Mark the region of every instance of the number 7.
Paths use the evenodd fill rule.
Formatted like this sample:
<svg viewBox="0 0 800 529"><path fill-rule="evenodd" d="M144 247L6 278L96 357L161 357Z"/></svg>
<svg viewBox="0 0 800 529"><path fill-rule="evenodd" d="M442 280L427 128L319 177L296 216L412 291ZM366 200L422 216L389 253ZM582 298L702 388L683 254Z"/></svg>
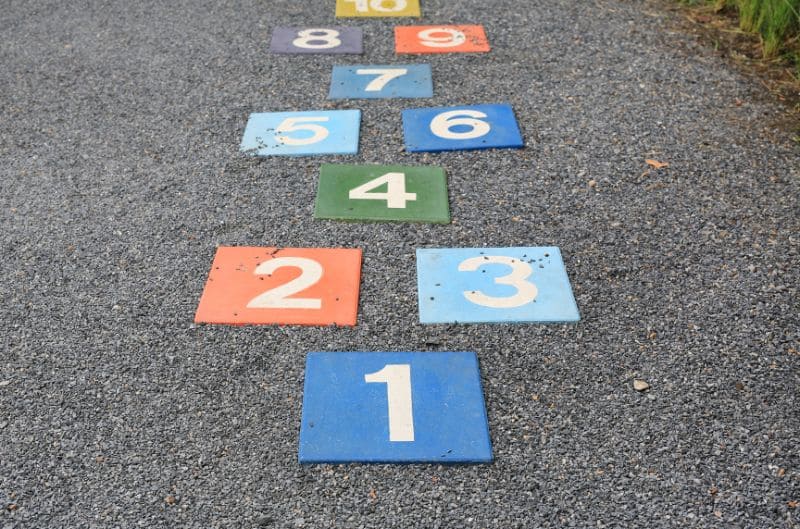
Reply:
<svg viewBox="0 0 800 529"><path fill-rule="evenodd" d="M357 69L355 73L358 75L378 75L378 77L370 82L366 87L364 91L371 92L380 91L392 80L407 74L408 70L403 68L387 69L376 69Z"/></svg>

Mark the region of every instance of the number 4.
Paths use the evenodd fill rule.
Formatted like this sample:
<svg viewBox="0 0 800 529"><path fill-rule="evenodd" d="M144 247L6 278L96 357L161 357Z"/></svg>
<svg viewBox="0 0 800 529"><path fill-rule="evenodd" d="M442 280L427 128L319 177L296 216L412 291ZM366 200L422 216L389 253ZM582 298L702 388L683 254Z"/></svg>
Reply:
<svg viewBox="0 0 800 529"><path fill-rule="evenodd" d="M405 173L391 172L369 181L349 191L349 198L361 200L385 200L389 209L406 209L406 201L416 201L417 197L416 193L407 193L405 185ZM387 192L370 192L383 185L387 185Z"/></svg>

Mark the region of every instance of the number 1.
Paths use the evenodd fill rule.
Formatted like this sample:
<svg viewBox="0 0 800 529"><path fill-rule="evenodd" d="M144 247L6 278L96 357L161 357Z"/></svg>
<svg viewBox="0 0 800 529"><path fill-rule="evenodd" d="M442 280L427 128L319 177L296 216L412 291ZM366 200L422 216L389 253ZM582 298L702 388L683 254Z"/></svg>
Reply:
<svg viewBox="0 0 800 529"><path fill-rule="evenodd" d="M379 371L365 375L365 383L387 383L387 391L390 442L414 442L414 433L410 370L410 364L387 364Z"/></svg>

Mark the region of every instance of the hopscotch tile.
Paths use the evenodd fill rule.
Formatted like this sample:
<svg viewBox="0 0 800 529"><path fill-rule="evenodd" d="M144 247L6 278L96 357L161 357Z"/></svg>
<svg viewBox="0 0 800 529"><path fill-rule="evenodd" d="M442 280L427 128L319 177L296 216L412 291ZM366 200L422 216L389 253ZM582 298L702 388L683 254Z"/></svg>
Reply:
<svg viewBox="0 0 800 529"><path fill-rule="evenodd" d="M512 107L507 104L484 104L467 106L409 109L402 111L402 118L406 151L412 152L436 152L440 151L497 148L522 148L524 143Z"/></svg>
<svg viewBox="0 0 800 529"><path fill-rule="evenodd" d="M247 154L261 156L281 155L286 156L302 156L328 154L356 154L358 150L360 122L360 110L338 110L332 111L274 112L251 114L247 123L239 150Z"/></svg>
<svg viewBox="0 0 800 529"><path fill-rule="evenodd" d="M417 249L418 297L421 323L562 322L577 322L580 317L560 251L558 247L514 247L510 248L473 248Z"/></svg>
<svg viewBox="0 0 800 529"><path fill-rule="evenodd" d="M492 451L476 354L469 352L312 352L307 355L299 448L299 463L485 463L492 461Z"/></svg>
<svg viewBox="0 0 800 529"><path fill-rule="evenodd" d="M443 25L439 26L395 26L395 51L399 54L459 53L472 53L487 52L491 49L483 27L479 25Z"/></svg>
<svg viewBox="0 0 800 529"><path fill-rule="evenodd" d="M450 223L446 177L443 169L436 167L417 167L365 165L323 165L321 169L314 216L318 218L348 220Z"/></svg>
<svg viewBox="0 0 800 529"><path fill-rule="evenodd" d="M278 54L363 54L363 33L361 28L335 26L333 27L274 27L270 48L270 52Z"/></svg>
<svg viewBox="0 0 800 529"><path fill-rule="evenodd" d="M431 70L430 66L426 64L417 65L367 65L337 66L333 67L330 89L328 99L399 98L429 98L433 96L433 88Z"/></svg>
<svg viewBox="0 0 800 529"><path fill-rule="evenodd" d="M360 249L324 248L226 247L221 245L217 250L195 317L195 322L237 325L256 324L316 325L356 325L362 255Z"/></svg>
<svg viewBox="0 0 800 529"><path fill-rule="evenodd" d="M354 17L421 17L419 0L336 0L336 7L335 16L339 18Z"/></svg>

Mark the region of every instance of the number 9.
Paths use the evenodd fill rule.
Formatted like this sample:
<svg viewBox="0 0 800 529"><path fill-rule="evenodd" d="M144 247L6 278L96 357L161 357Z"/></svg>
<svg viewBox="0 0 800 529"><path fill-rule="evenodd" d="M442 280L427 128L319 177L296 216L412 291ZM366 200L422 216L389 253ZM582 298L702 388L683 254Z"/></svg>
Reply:
<svg viewBox="0 0 800 529"><path fill-rule="evenodd" d="M420 43L425 46L440 48L455 47L466 43L466 36L462 31L452 28L438 27L440 28L432 28L424 30L418 33L417 37L420 39ZM437 34L446 34L446 36L433 36Z"/></svg>

